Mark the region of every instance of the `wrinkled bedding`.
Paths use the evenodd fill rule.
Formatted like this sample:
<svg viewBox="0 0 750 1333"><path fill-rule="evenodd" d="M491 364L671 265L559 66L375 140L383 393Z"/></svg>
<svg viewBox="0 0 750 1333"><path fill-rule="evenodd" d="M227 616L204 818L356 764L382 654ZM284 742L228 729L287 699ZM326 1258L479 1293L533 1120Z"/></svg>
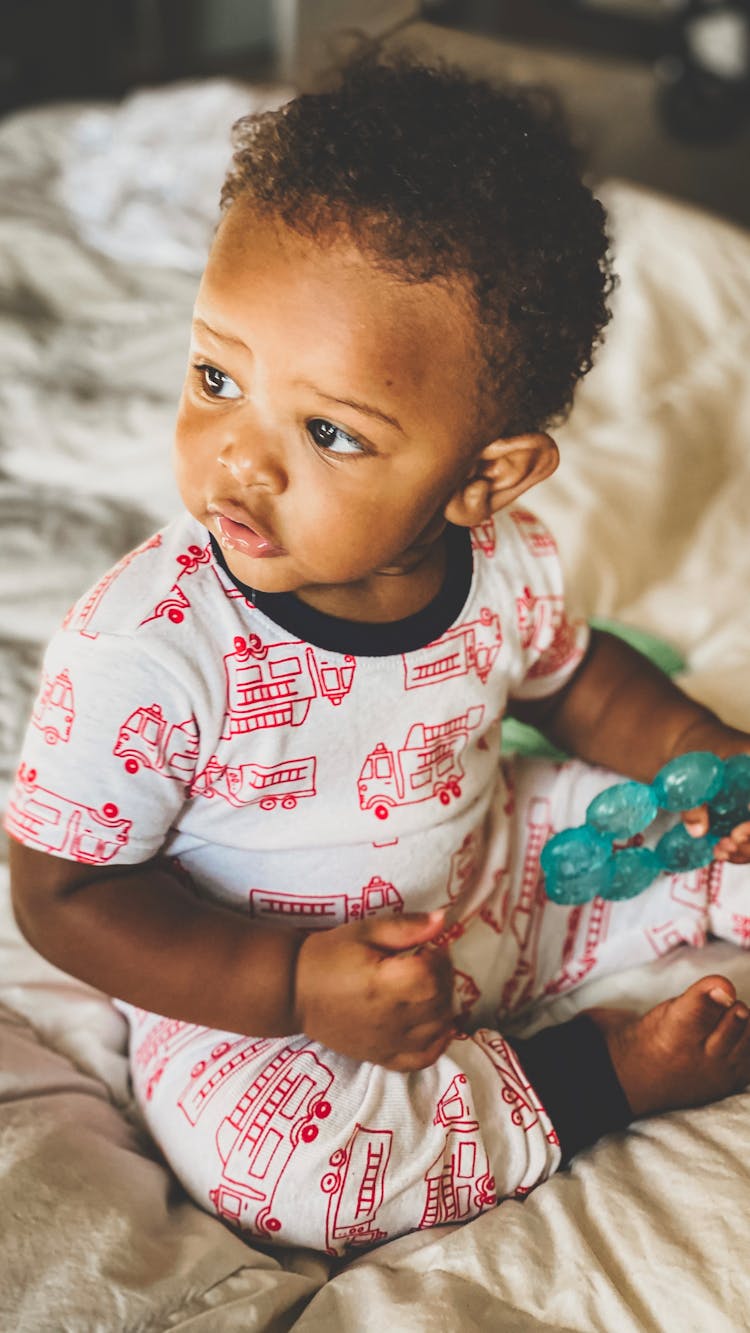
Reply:
<svg viewBox="0 0 750 1333"><path fill-rule="evenodd" d="M750 1282L745 1235L750 1217L750 1093L701 1110L648 1119L594 1147L522 1203L510 1202L468 1224L407 1236L341 1265L304 1251L268 1253L246 1243L187 1199L138 1125L129 1096L122 1019L104 996L47 965L19 937L8 905L6 875L0 908L0 1327L10 1330L281 1330L484 1329L533 1330L736 1330L750 1325ZM193 298L212 229L232 118L284 94L215 81L136 94L121 104L71 105L20 112L0 126L0 507L4 556L0 570L0 763L4 797L47 635L83 587L176 510L168 451ZM558 536L578 609L639 627L666 639L686 658L685 687L736 723L750 728L750 547L747 497L750 478L750 236L704 214L620 182L600 189L611 215L620 285L607 344L558 437L564 465L533 499ZM750 956L718 942L701 951L687 950L556 1000L544 1022L601 1000L644 1008L709 970L725 970L750 1000Z"/></svg>

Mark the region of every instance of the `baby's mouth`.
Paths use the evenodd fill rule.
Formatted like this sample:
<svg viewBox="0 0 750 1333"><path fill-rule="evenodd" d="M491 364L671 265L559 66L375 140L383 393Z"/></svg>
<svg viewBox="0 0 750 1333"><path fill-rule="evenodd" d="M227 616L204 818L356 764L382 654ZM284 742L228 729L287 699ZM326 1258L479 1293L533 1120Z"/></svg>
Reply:
<svg viewBox="0 0 750 1333"><path fill-rule="evenodd" d="M249 525L230 516L226 512L215 511L214 515L221 545L253 558L271 558L285 555L286 551Z"/></svg>

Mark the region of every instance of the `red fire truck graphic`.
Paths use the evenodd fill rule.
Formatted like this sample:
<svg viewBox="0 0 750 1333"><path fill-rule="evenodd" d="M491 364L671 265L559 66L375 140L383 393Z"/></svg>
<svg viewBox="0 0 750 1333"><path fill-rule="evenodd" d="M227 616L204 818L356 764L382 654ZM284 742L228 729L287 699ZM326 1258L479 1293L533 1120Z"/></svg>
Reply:
<svg viewBox="0 0 750 1333"><path fill-rule="evenodd" d="M124 767L128 773L134 774L143 766L168 778L186 782L192 777L199 748L199 735L197 723L193 716L178 724L168 723L159 704L155 703L148 707L139 707L121 724L113 754L124 759Z"/></svg>
<svg viewBox="0 0 750 1333"><path fill-rule="evenodd" d="M154 1060L169 1054L171 1058L187 1036L192 1038L197 1029L183 1020L165 1017L160 1019L151 1026L144 1037L133 1049L133 1066L138 1071L145 1071ZM139 1021L146 1021L150 1016L148 1012L142 1009L139 1013Z"/></svg>
<svg viewBox="0 0 750 1333"><path fill-rule="evenodd" d="M321 1190L329 1196L326 1223L326 1251L333 1256L340 1253L343 1246L371 1244L386 1238L387 1233L376 1226L377 1213L383 1201L385 1176L391 1152L393 1132L374 1130L358 1123L344 1148L337 1149L329 1159L332 1170L324 1175L321 1181Z"/></svg>
<svg viewBox="0 0 750 1333"><path fill-rule="evenodd" d="M170 1018L163 1018L156 1022L143 1039L134 1049L133 1060L134 1081L139 1085L145 1101L150 1101L169 1063L182 1048L194 1039L196 1032L202 1031L184 1021Z"/></svg>
<svg viewBox="0 0 750 1333"><path fill-rule="evenodd" d="M216 1135L217 1148L223 1165L222 1179L216 1189L210 1191L211 1202L220 1218L271 1237L282 1229L282 1222L273 1212L273 1202L279 1181L298 1145L313 1142L319 1134L318 1122L331 1114L331 1103L324 1098L334 1080L332 1072L307 1046L299 1050L285 1045L261 1071L230 1113L219 1124ZM255 1213L248 1223L244 1219L247 1212Z"/></svg>
<svg viewBox="0 0 750 1333"><path fill-rule="evenodd" d="M484 902L479 911L479 918L484 923L496 934L501 935L505 932L511 900L510 866L506 865L496 870L493 875L493 889L488 901ZM494 904L498 904L498 912L494 908Z"/></svg>
<svg viewBox="0 0 750 1333"><path fill-rule="evenodd" d="M473 670L482 683L486 682L496 658L503 640L499 617L485 606L477 619L449 630L442 636L418 651L402 655L406 690L467 675Z"/></svg>
<svg viewBox="0 0 750 1333"><path fill-rule="evenodd" d="M658 958L683 944L700 948L706 941L706 931L699 919L692 919L685 914L675 920L668 920L646 929L643 934Z"/></svg>
<svg viewBox="0 0 750 1333"><path fill-rule="evenodd" d="M478 864L478 848L479 836L475 831L471 831L465 837L460 847L452 855L449 866L447 889L448 900L453 903L462 897L473 884Z"/></svg>
<svg viewBox="0 0 750 1333"><path fill-rule="evenodd" d="M75 716L74 697L72 683L68 671L64 669L54 677L44 676L42 686L31 719L34 726L43 732L45 741L51 745L61 742L66 743L69 739Z"/></svg>
<svg viewBox="0 0 750 1333"><path fill-rule="evenodd" d="M535 798L530 802L526 818L526 842L520 890L517 901L510 914L508 929L517 946L517 961L504 987L501 998L501 1011L507 1013L527 1003L533 996L537 973L539 940L545 899L543 886L540 882L540 868L539 859L544 845L552 833L550 801L546 798Z"/></svg>
<svg viewBox="0 0 750 1333"><path fill-rule="evenodd" d="M403 897L394 886L375 875L357 894L326 894L278 893L252 887L249 894L249 908L251 916L280 921L286 924L307 929L323 929L382 914L389 917L400 914L404 907Z"/></svg>
<svg viewBox="0 0 750 1333"><path fill-rule="evenodd" d="M694 871L670 877L669 900L703 915L708 897L710 867L705 867Z"/></svg>
<svg viewBox="0 0 750 1333"><path fill-rule="evenodd" d="M527 680L552 675L582 655L578 642L577 625L566 618L562 597L555 595L535 596L527 586L522 595L516 599L518 625L521 636L521 645L524 650L539 650L539 656L527 674Z"/></svg>
<svg viewBox="0 0 750 1333"><path fill-rule="evenodd" d="M315 782L316 774L316 760L314 756L288 759L270 767L251 762L234 766L222 764L215 754L191 785L190 795L211 798L216 795L237 808L257 803L264 812L278 807L288 810L295 808L299 799L314 797L317 793Z"/></svg>
<svg viewBox="0 0 750 1333"><path fill-rule="evenodd" d="M270 1038L252 1039L241 1037L232 1042L228 1040L221 1041L212 1049L208 1058L201 1058L190 1071L190 1080L177 1099L177 1106L191 1125L195 1125L217 1092L225 1090L228 1080L248 1067L248 1061L256 1059L265 1050L270 1049L273 1043Z"/></svg>
<svg viewBox="0 0 750 1333"><path fill-rule="evenodd" d="M258 635L252 634L245 640L241 635L234 638L234 651L224 657L227 698L227 712L222 740L257 730L281 726L299 726L306 720L312 699L321 695L337 706L351 690L355 667L355 658L347 655L338 662L320 658L313 649L296 640L273 644L264 644Z"/></svg>
<svg viewBox="0 0 750 1333"><path fill-rule="evenodd" d="M746 949L750 947L750 916L742 914L734 913L731 918L731 925L733 937L740 946Z"/></svg>
<svg viewBox="0 0 750 1333"><path fill-rule="evenodd" d="M496 1203L495 1184L483 1146L478 1123L470 1103L467 1075L459 1074L453 1078L437 1104L433 1124L447 1128L443 1149L425 1174L426 1194L420 1229L461 1220Z"/></svg>
<svg viewBox="0 0 750 1333"><path fill-rule="evenodd" d="M486 1049L501 1083L501 1098L510 1109L510 1118L512 1123L527 1132L539 1124L541 1116L546 1116L545 1109L525 1075L513 1051L499 1034L488 1029L480 1029L476 1035L481 1036L482 1049ZM556 1131L550 1126L546 1133L547 1141L558 1143Z"/></svg>
<svg viewBox="0 0 750 1333"><path fill-rule="evenodd" d="M85 631L106 592L119 576L138 556L162 545L162 535L157 533L127 554L109 571L105 574L82 600L74 604L63 621L63 628L75 627L80 632Z"/></svg>
<svg viewBox="0 0 750 1333"><path fill-rule="evenodd" d="M403 748L395 753L380 742L366 758L359 775L358 788L360 807L366 811L372 810L378 819L386 819L391 808L437 798L443 805L462 794L460 780L465 774L459 757L471 732L480 726L484 713L484 706L474 706L462 715L441 724L414 723L409 731Z"/></svg>
<svg viewBox="0 0 750 1333"><path fill-rule="evenodd" d="M243 601L247 609L251 611L255 610L254 603L238 588L233 583L229 582L220 566L213 562L211 567L214 575L224 596L229 600L234 600Z"/></svg>
<svg viewBox="0 0 750 1333"><path fill-rule="evenodd" d="M535 595L527 585L521 596L516 598L517 621L521 639L521 646L525 650L541 647L545 649L552 643L563 619L563 596L550 594Z"/></svg>
<svg viewBox="0 0 750 1333"><path fill-rule="evenodd" d="M721 903L723 879L723 862L712 861L708 867L704 867L701 873L707 877L703 882L706 889L706 900L710 906L715 906Z"/></svg>
<svg viewBox="0 0 750 1333"><path fill-rule="evenodd" d="M600 897L596 897L589 902L570 909L562 953L562 969L558 976L544 986L544 995L559 994L583 981L596 966L601 943L606 939L613 905Z"/></svg>
<svg viewBox="0 0 750 1333"><path fill-rule="evenodd" d="M473 977L469 974L454 968L453 973L453 984L455 1000L459 1003L461 1014L468 1014L480 997L480 991Z"/></svg>
<svg viewBox="0 0 750 1333"><path fill-rule="evenodd" d="M38 786L36 769L20 766L17 781L18 801L10 800L7 816L7 829L23 842L30 842L45 851L65 855L77 861L92 864L103 864L111 861L127 843L132 821L120 817L117 806L110 802L105 803L100 811Z"/></svg>
<svg viewBox="0 0 750 1333"><path fill-rule="evenodd" d="M494 520L491 518L471 528L470 532L472 548L480 552L489 558L494 554L496 547L496 533Z"/></svg>
<svg viewBox="0 0 750 1333"><path fill-rule="evenodd" d="M557 551L556 545L549 531L536 515L524 509L511 509L509 513L526 545L533 555L540 557L555 555Z"/></svg>
<svg viewBox="0 0 750 1333"><path fill-rule="evenodd" d="M179 554L176 558L177 564L181 566L181 571L170 590L170 594L156 605L152 613L139 623L143 625L166 616L174 624L181 624L185 618L185 610L189 609L191 604L181 584L183 577L193 575L200 566L208 564L212 557L210 543L204 547L194 544L189 545L186 552Z"/></svg>

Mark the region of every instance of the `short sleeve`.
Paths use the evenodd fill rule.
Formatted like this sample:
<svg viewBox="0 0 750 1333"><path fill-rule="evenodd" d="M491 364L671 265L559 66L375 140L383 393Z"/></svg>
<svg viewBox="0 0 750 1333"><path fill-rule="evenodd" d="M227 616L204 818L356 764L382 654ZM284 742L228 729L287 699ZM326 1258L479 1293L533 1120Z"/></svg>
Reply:
<svg viewBox="0 0 750 1333"><path fill-rule="evenodd" d="M198 726L185 686L131 637L106 634L90 634L62 629L52 640L45 655L41 684L30 719L6 816L6 829L15 840L50 854L91 865L139 863L158 853L184 803L194 774L199 745Z"/></svg>
<svg viewBox="0 0 750 1333"><path fill-rule="evenodd" d="M535 699L554 694L566 684L584 657L589 643L590 631L585 620L570 616L566 607L562 573L556 543L546 526L534 515L524 509L515 509L507 515L514 541L515 622L519 650L516 676L511 688L511 696L518 699Z"/></svg>

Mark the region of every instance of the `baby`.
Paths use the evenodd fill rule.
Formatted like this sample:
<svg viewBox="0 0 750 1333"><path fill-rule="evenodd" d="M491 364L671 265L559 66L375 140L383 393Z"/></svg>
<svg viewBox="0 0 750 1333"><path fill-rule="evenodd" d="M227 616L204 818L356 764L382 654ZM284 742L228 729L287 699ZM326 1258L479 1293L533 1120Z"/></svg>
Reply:
<svg viewBox="0 0 750 1333"><path fill-rule="evenodd" d="M685 751L750 752L750 736L727 727L621 642L567 616L554 540L518 500L557 468L558 450L544 429L565 412L606 320L610 279L602 208L580 181L572 153L543 102L444 70L356 59L333 90L239 122L221 219L195 304L190 360L176 427L176 469L187 512L127 556L76 604L50 645L8 815L14 909L27 940L56 965L113 995L130 1024L133 1090L150 1131L193 1199L253 1237L340 1253L418 1228L469 1218L540 1183L582 1147L642 1115L722 1098L750 1081L750 1023L729 979L711 974L641 1017L602 1008L520 1041L500 1035L507 1017L598 974L716 934L733 939L733 917L750 903L750 822L722 840L713 868L660 879L637 899L565 907L548 901L540 881L539 852L555 830L581 822L587 803L620 772L648 782L668 759ZM500 756L500 722L506 713L534 723L577 759L564 763ZM688 813L696 833L708 827L704 809Z"/></svg>

